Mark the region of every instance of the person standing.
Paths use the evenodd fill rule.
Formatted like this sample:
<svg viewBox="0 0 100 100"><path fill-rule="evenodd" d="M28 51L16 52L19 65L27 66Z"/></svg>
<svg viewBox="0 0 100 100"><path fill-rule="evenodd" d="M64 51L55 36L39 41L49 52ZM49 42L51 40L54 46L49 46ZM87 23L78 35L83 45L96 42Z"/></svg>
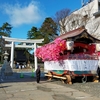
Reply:
<svg viewBox="0 0 100 100"><path fill-rule="evenodd" d="M36 70L36 80L38 84L40 82L40 78L41 74L40 66L38 66L38 68Z"/></svg>
<svg viewBox="0 0 100 100"><path fill-rule="evenodd" d="M99 76L98 80L99 79L100 82L100 55L98 58L99 58L97 71L97 75Z"/></svg>

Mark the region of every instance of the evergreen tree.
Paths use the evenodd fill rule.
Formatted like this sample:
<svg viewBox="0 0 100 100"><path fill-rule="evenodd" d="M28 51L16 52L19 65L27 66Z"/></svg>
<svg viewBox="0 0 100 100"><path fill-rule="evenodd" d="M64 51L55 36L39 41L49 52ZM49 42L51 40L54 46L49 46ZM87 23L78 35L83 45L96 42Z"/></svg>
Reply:
<svg viewBox="0 0 100 100"><path fill-rule="evenodd" d="M12 28L10 24L6 22L7 23L3 23L3 24L0 28L0 61L3 62L3 58L2 54L4 53L5 49L4 44L5 46L5 42L2 38L2 36L6 36L10 37L11 31Z"/></svg>
<svg viewBox="0 0 100 100"><path fill-rule="evenodd" d="M29 30L27 35L28 39L44 39L43 43L42 44L43 45L48 43L52 41L56 38L57 35L58 37L57 31L57 27L56 23L51 19L53 18L48 17L50 18L46 18L43 23L40 29L36 28L37 27L32 27L30 31ZM41 45L41 44L37 44L40 45Z"/></svg>
<svg viewBox="0 0 100 100"><path fill-rule="evenodd" d="M8 23L7 22L3 24L0 28L0 36L6 36L10 37L12 26Z"/></svg>
<svg viewBox="0 0 100 100"><path fill-rule="evenodd" d="M28 39L42 39L43 38L41 33L40 32L38 28L37 30L37 28L33 26L30 31L29 30L27 35Z"/></svg>
<svg viewBox="0 0 100 100"><path fill-rule="evenodd" d="M58 37L57 31L57 27L56 23L52 20L53 19L49 17L45 19L40 29L40 31L44 39L44 44L48 43L52 41L56 38L57 35Z"/></svg>

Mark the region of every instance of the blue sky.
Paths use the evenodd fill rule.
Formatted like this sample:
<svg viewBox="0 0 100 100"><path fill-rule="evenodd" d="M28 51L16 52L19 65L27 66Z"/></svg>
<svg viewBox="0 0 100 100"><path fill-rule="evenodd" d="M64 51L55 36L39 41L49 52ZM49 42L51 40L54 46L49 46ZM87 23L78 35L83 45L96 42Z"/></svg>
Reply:
<svg viewBox="0 0 100 100"><path fill-rule="evenodd" d="M38 27L36 28L40 28L40 26L41 26L43 22L46 17L53 17L57 11L59 11L66 8L71 9L69 10L73 11L80 8L81 6L81 1L83 0L0 0L0 26L4 25L3 24L3 23L7 22L12 25L13 28L12 29L11 37L14 38L19 38L26 39L27 37L27 33L32 27L33 26ZM86 1L88 0L84 0Z"/></svg>

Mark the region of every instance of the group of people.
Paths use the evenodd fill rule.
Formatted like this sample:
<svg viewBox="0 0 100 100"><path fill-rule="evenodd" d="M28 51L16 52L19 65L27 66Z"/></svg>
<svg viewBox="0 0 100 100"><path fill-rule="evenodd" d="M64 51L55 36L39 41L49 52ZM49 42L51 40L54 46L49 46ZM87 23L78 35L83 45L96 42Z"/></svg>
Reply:
<svg viewBox="0 0 100 100"><path fill-rule="evenodd" d="M21 63L18 63L18 61L15 65L16 69L21 69L26 68L26 65Z"/></svg>

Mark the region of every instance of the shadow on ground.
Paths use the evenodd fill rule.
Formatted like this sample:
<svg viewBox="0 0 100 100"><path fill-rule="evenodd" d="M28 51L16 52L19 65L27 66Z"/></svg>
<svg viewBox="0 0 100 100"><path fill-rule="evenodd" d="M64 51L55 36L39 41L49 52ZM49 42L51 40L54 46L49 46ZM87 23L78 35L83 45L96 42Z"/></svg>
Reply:
<svg viewBox="0 0 100 100"><path fill-rule="evenodd" d="M12 72L14 73L10 76L0 75L0 83L11 82L29 82L36 81L36 77L35 73L29 72ZM41 81L47 80L46 79L43 75L43 73L41 73Z"/></svg>

